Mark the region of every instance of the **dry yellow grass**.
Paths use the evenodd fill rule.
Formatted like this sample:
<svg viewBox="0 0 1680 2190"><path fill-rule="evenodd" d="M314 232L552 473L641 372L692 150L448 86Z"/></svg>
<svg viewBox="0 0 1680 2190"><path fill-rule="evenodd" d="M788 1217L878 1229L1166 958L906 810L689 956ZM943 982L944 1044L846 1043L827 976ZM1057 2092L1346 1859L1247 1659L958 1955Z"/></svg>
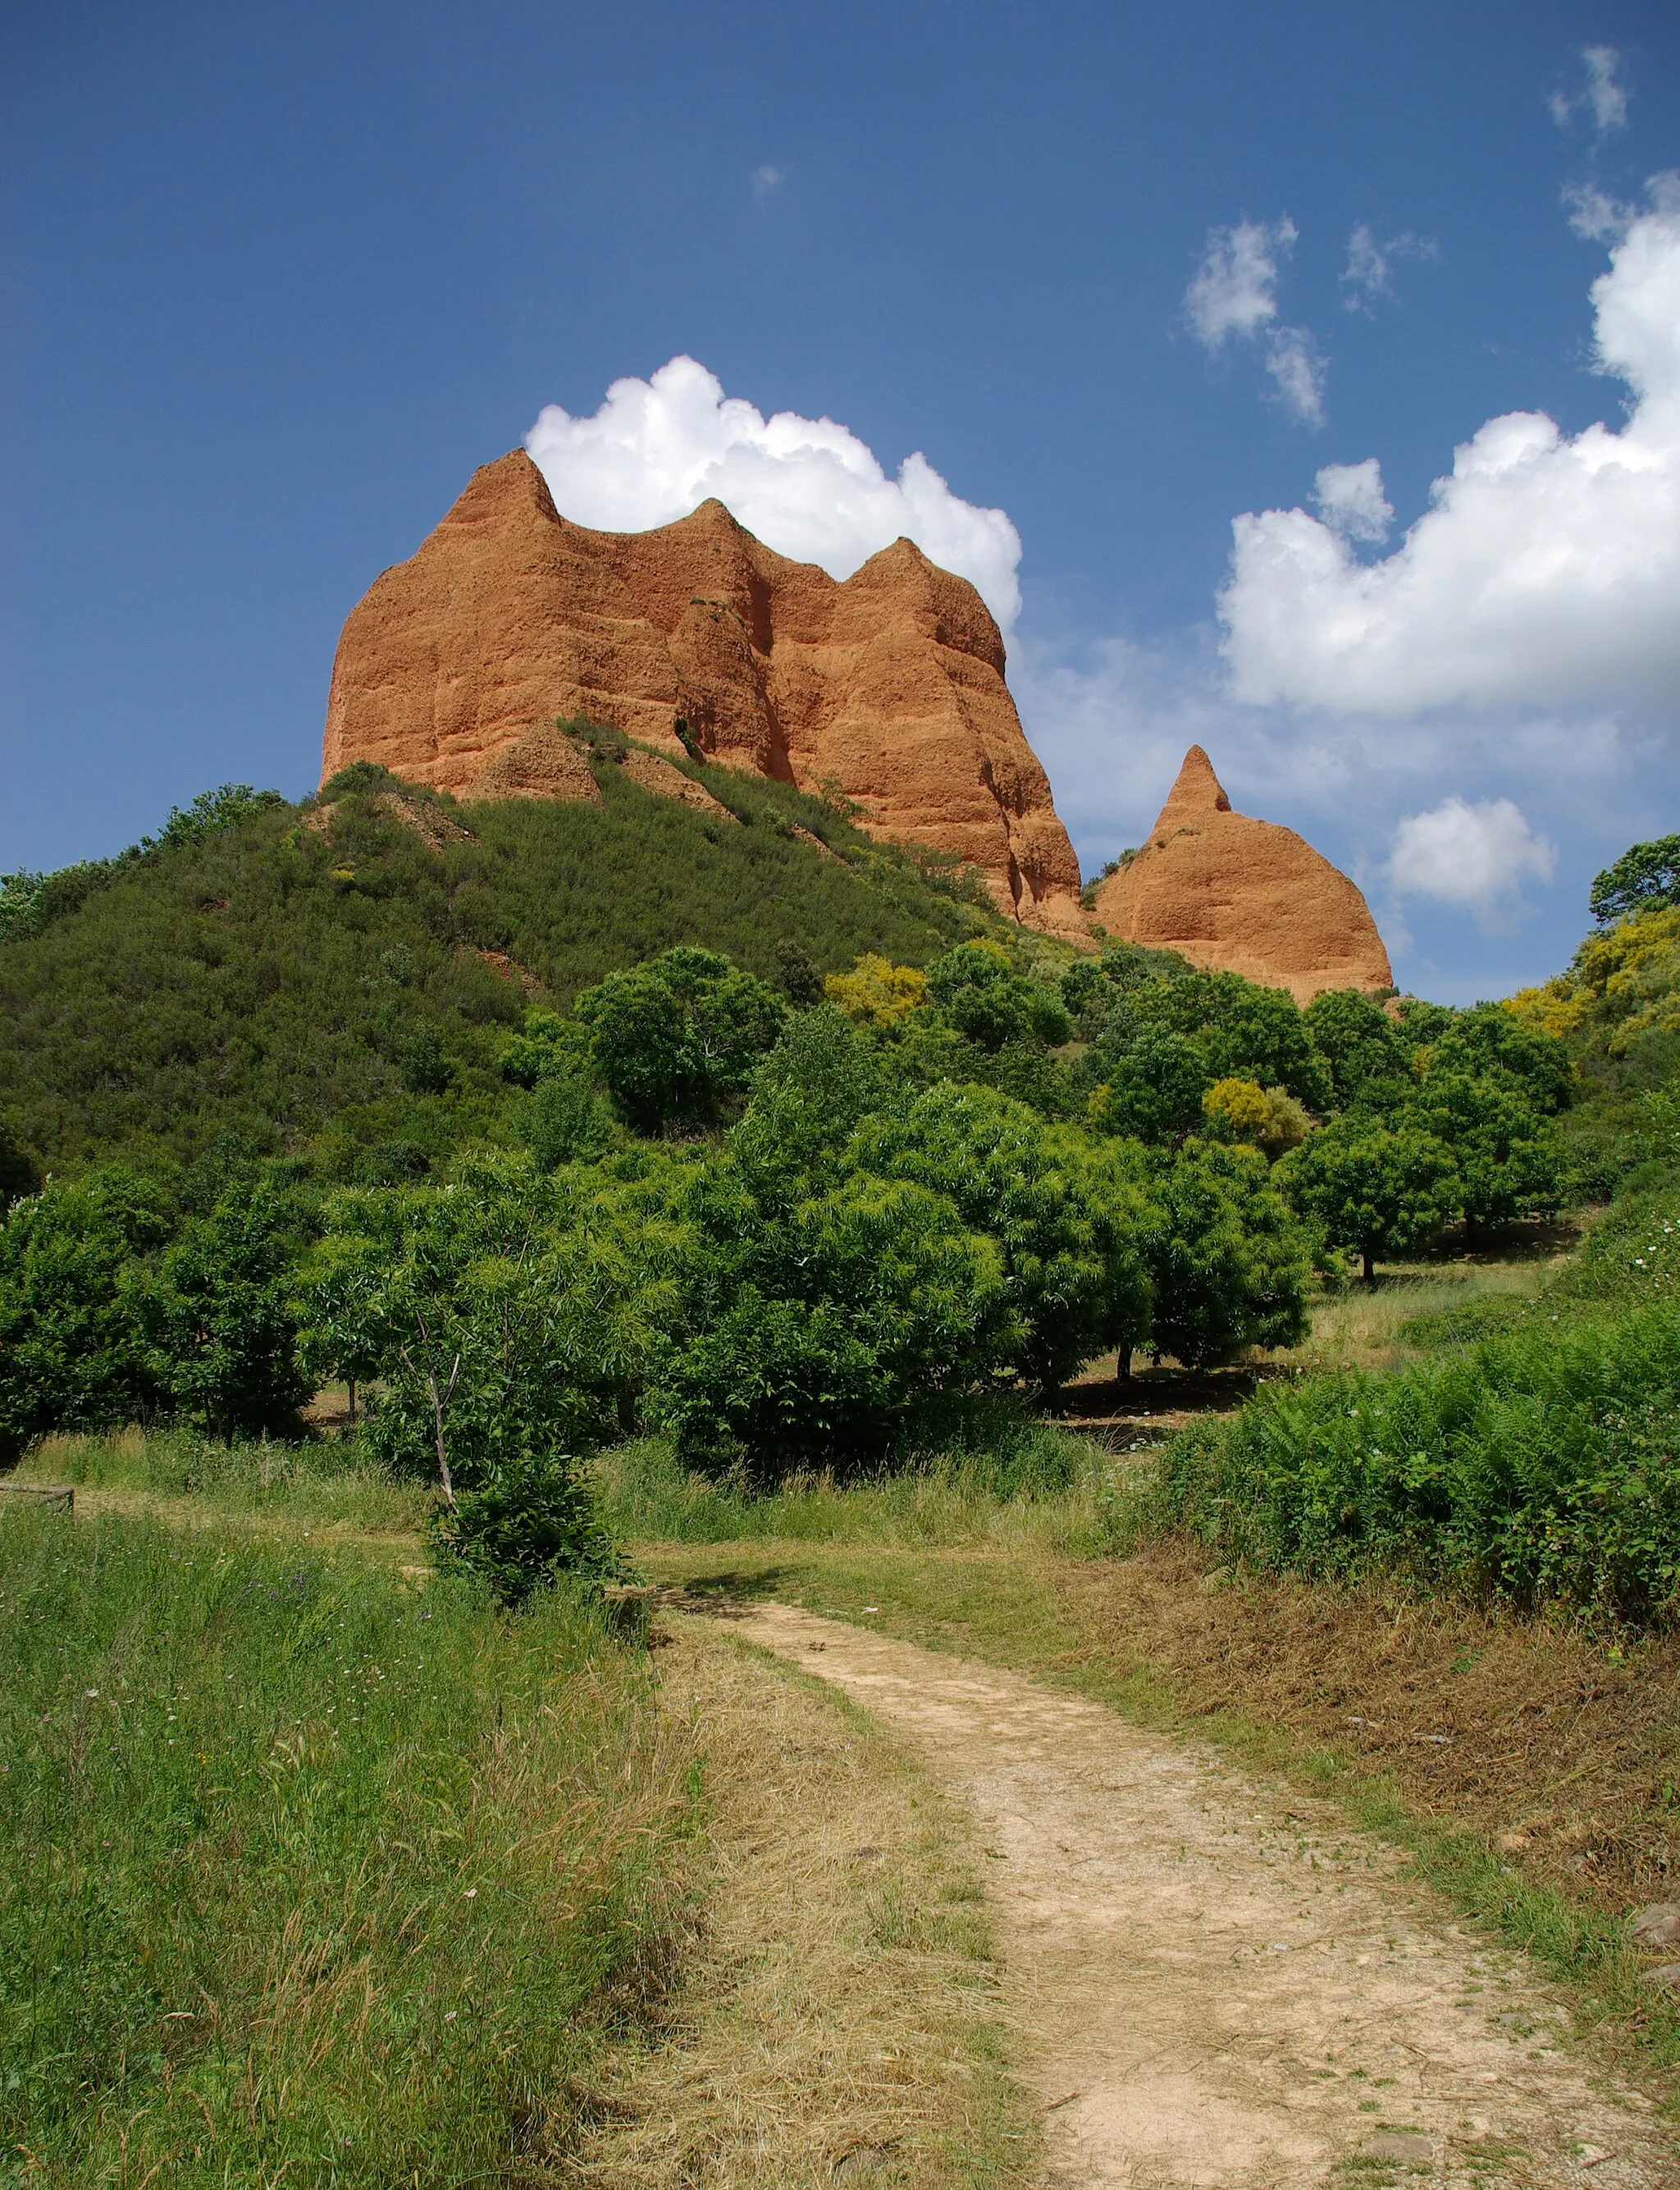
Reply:
<svg viewBox="0 0 1680 2190"><path fill-rule="evenodd" d="M997 1969L991 1959L968 1824L878 1728L835 1695L738 1641L717 1622L662 1614L659 1664L670 1707L692 1719L705 1762L708 1832L696 1855L698 1921L683 1981L649 2029L622 2037L597 2060L582 2108L583 2126L557 2167L563 2183L631 2190L825 2190L835 2181L942 2190L1025 2183L1038 2146L1032 2105L1006 2074Z"/></svg>

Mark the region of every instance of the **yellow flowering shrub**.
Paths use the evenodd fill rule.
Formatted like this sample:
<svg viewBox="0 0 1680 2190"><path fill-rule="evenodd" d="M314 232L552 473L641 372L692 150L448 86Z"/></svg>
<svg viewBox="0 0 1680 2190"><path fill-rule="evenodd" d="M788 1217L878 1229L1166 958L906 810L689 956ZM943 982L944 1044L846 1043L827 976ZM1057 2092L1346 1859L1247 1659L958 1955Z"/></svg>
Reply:
<svg viewBox="0 0 1680 2190"><path fill-rule="evenodd" d="M831 974L824 981L826 996L856 1021L884 1028L897 1024L927 1001L927 984L922 973L911 966L896 966L885 957L870 952L858 958L851 973Z"/></svg>

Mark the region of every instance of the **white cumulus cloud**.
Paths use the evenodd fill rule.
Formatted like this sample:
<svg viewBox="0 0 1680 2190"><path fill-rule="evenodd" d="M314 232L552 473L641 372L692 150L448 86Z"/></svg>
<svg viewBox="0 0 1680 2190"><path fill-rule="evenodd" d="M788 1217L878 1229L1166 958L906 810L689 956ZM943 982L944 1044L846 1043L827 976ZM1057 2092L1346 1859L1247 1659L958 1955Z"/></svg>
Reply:
<svg viewBox="0 0 1680 2190"><path fill-rule="evenodd" d="M1203 258L1185 293L1185 310L1191 331L1206 349L1215 353L1234 342L1257 348L1286 407L1305 423L1321 423L1326 366L1309 332L1280 323L1276 295L1280 261L1292 252L1299 235L1294 223L1286 215L1274 224L1245 221L1209 232Z"/></svg>
<svg viewBox="0 0 1680 2190"><path fill-rule="evenodd" d="M575 417L557 406L545 406L524 440L563 514L584 525L609 530L647 530L687 514L710 496L723 502L742 525L778 553L818 565L841 580L902 536L912 539L935 563L973 582L1007 636L1019 612L1020 537L1006 513L962 501L919 451L908 456L891 479L869 447L840 423L782 411L766 418L748 401L726 396L719 379L692 358L679 355L644 380L627 377L613 383L595 414Z"/></svg>
<svg viewBox="0 0 1680 2190"><path fill-rule="evenodd" d="M1434 482L1430 506L1389 556L1362 564L1353 551L1344 514L1332 526L1297 507L1236 518L1230 578L1219 601L1232 694L1242 700L1405 718L1434 708L1553 707L1655 701L1672 721L1680 694L1680 177L1656 178L1646 208L1630 221L1593 288L1598 369L1626 383L1634 401L1620 431L1600 423L1570 437L1547 415L1517 411L1491 420L1456 451L1452 474ZM1333 486L1330 516L1346 508Z"/></svg>
<svg viewBox="0 0 1680 2190"><path fill-rule="evenodd" d="M1581 50L1583 79L1581 92L1574 96L1555 92L1548 101L1553 118L1561 128L1566 127L1576 112L1590 117L1596 135L1602 137L1626 127L1628 94L1619 77L1623 56L1616 48L1601 44L1586 47Z"/></svg>
<svg viewBox="0 0 1680 2190"><path fill-rule="evenodd" d="M1557 868L1558 852L1551 841L1535 833L1517 804L1504 797L1472 803L1453 794L1432 808L1402 819L1394 833L1389 873L1396 891L1469 909L1486 928L1506 926L1527 910L1520 899L1525 881L1549 882Z"/></svg>
<svg viewBox="0 0 1680 2190"><path fill-rule="evenodd" d="M1327 465L1316 474L1315 496L1326 525L1350 539L1372 543L1386 540L1394 513L1385 496L1379 462L1374 457L1355 465Z"/></svg>

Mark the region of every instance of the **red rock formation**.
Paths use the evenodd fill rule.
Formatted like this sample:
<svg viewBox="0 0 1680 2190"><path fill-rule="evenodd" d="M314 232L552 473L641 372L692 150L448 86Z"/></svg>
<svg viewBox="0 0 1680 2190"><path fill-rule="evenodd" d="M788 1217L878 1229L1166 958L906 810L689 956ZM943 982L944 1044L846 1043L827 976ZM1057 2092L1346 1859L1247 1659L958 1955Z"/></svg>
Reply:
<svg viewBox="0 0 1680 2190"><path fill-rule="evenodd" d="M1198 967L1236 972L1257 983L1288 990L1303 1006L1322 990L1349 987L1368 992L1393 986L1387 953L1360 889L1292 830L1234 813L1203 749L1192 746L1145 846L1097 888L1095 918L1112 936L1152 947L1176 950Z"/></svg>
<svg viewBox="0 0 1680 2190"><path fill-rule="evenodd" d="M592 531L559 517L536 466L520 451L478 471L453 508L410 560L383 573L347 621L337 652L328 709L323 780L358 758L464 795L574 796L552 749L501 760L555 718L586 715L678 757L687 739L707 759L855 799L872 831L954 853L981 869L1001 909L1032 928L1085 941L1077 860L1005 685L1002 638L976 590L901 538L843 582L766 549L714 500L672 525L636 536Z"/></svg>

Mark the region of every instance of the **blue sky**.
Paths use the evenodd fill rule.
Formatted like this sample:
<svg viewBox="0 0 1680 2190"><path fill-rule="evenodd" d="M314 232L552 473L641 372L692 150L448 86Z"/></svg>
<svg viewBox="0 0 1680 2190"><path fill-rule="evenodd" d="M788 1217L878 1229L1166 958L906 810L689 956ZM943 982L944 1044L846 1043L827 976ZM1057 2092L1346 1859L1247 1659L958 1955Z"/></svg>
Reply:
<svg viewBox="0 0 1680 2190"><path fill-rule="evenodd" d="M964 502L1006 511L1022 543L1011 680L1088 871L1145 830L1191 735L1207 744L1238 806L1298 826L1366 885L1407 986L1451 999L1500 992L1557 967L1581 932L1590 876L1632 838L1680 829L1680 536L1664 329L1680 361L1680 214L1646 179L1680 166L1680 15L1670 4L1039 6L442 6L95 7L60 0L0 28L0 867L45 866L118 848L218 780L312 787L333 646L342 619L377 570L411 552L478 463L518 444L546 404L591 415L613 383L689 355L758 410L841 422L888 472L919 450ZM1599 508L1568 437L1626 426L1627 380L1596 369L1593 285L1621 252L1609 309L1649 366L1636 508ZM1461 445L1507 413L1547 413L1564 443L1518 451L1522 488L1467 483L1428 538L1400 547ZM1466 621L1463 603L1551 525L1585 575L1551 574L1498 631ZM1233 579L1233 519L1261 519ZM1359 536L1383 497L1394 513L1385 542ZM1351 610L1370 624L1350 657L1338 637Z"/></svg>

